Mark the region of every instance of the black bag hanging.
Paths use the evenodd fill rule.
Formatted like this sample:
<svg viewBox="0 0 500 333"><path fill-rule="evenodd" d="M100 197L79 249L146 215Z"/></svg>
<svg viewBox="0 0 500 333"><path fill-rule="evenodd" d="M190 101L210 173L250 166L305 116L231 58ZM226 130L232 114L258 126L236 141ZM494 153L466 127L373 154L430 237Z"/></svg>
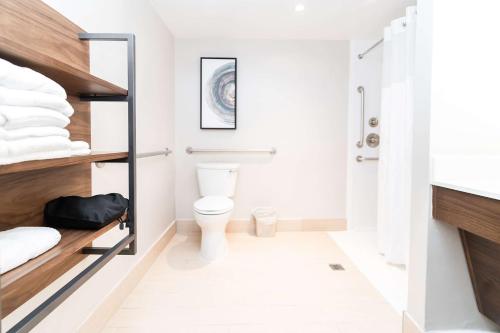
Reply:
<svg viewBox="0 0 500 333"><path fill-rule="evenodd" d="M117 193L102 195L97 195L90 197L86 197L72 196L62 197L52 200L45 205L44 214L44 223L49 226L57 228L92 229L99 229L120 218L124 215L128 207L128 199Z"/></svg>

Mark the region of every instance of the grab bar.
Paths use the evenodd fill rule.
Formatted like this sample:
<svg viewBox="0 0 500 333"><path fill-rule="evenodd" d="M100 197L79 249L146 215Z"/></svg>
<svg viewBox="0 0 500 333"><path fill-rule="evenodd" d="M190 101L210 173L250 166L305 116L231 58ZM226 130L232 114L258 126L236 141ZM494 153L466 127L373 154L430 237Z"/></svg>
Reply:
<svg viewBox="0 0 500 333"><path fill-rule="evenodd" d="M365 94L364 87L360 85L357 89L357 90L361 95L361 111L360 130L360 139L356 144L357 148L362 148L364 144L364 132L365 112Z"/></svg>
<svg viewBox="0 0 500 333"><path fill-rule="evenodd" d="M357 157L356 155L356 160L357 162L370 161L377 161L380 159L377 157L366 157L358 155Z"/></svg>
<svg viewBox="0 0 500 333"><path fill-rule="evenodd" d="M141 158L144 158L162 155L167 156L172 153L172 150L166 148L163 150L148 152L135 154L137 159ZM98 168L102 168L105 166L106 162L96 162L95 165Z"/></svg>
<svg viewBox="0 0 500 333"><path fill-rule="evenodd" d="M173 152L170 149L166 148L164 150L148 152L144 153L140 153L136 154L136 158L143 158L150 157L154 156L163 155L167 156Z"/></svg>
<svg viewBox="0 0 500 333"><path fill-rule="evenodd" d="M186 153L188 154L199 153L268 153L272 155L276 155L277 151L275 147L271 147L270 149L252 149L230 148L217 148L213 149L203 148L197 148L187 147L186 149Z"/></svg>

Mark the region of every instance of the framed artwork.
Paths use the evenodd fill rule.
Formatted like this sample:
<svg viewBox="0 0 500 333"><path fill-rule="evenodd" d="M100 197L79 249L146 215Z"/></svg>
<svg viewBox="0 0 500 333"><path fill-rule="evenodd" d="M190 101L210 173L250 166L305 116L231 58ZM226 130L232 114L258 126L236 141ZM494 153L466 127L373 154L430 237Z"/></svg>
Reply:
<svg viewBox="0 0 500 333"><path fill-rule="evenodd" d="M202 57L200 60L200 129L236 129L237 119L237 113L236 109L237 103L237 58L224 58Z"/></svg>

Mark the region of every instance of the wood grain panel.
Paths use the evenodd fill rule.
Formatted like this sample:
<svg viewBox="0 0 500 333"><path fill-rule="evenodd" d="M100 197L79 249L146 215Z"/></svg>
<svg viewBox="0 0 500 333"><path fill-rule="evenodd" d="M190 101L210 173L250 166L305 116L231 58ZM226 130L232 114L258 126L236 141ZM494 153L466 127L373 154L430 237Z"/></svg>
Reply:
<svg viewBox="0 0 500 333"><path fill-rule="evenodd" d="M0 176L0 187L2 191L0 198L0 224L4 226L35 226L43 224L43 211L45 203L53 199L61 196L74 195L87 196L91 195L91 168L90 164L82 164L60 168L26 172Z"/></svg>
<svg viewBox="0 0 500 333"><path fill-rule="evenodd" d="M435 219L451 224L459 228L470 232L495 242L500 243L500 205L497 200L457 191L445 188L433 186L433 215Z"/></svg>
<svg viewBox="0 0 500 333"><path fill-rule="evenodd" d="M460 230L462 242L466 255L469 271L473 285L477 304L479 311L496 323L500 326L500 244L493 242L481 237L465 231Z"/></svg>
<svg viewBox="0 0 500 333"><path fill-rule="evenodd" d="M78 40L78 33L85 31L41 1L35 0L0 0L0 37L26 45L33 51L37 53L45 54L62 62L84 71L89 72L89 53L88 42Z"/></svg>
<svg viewBox="0 0 500 333"><path fill-rule="evenodd" d="M71 118L71 122L67 127L71 134L70 139L73 141L77 141L81 140L91 144L91 123L90 102L84 102L79 100L78 98L71 97L67 99L73 107L75 112Z"/></svg>
<svg viewBox="0 0 500 333"><path fill-rule="evenodd" d="M480 312L495 322L500 325L500 201L454 190L433 186L433 215L435 219L458 227L471 280L474 290L477 305Z"/></svg>

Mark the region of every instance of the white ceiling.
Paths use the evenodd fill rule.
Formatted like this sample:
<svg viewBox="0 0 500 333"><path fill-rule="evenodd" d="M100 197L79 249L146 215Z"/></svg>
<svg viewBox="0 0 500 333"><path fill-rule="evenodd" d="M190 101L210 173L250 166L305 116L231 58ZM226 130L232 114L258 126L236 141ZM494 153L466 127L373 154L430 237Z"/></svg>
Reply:
<svg viewBox="0 0 500 333"><path fill-rule="evenodd" d="M404 15L404 8L415 3L415 0L150 0L152 4L176 38L244 38L267 39L320 39L327 40L374 39L382 37L382 28L388 24L390 20ZM295 12L295 6L300 3L306 7L303 12Z"/></svg>

